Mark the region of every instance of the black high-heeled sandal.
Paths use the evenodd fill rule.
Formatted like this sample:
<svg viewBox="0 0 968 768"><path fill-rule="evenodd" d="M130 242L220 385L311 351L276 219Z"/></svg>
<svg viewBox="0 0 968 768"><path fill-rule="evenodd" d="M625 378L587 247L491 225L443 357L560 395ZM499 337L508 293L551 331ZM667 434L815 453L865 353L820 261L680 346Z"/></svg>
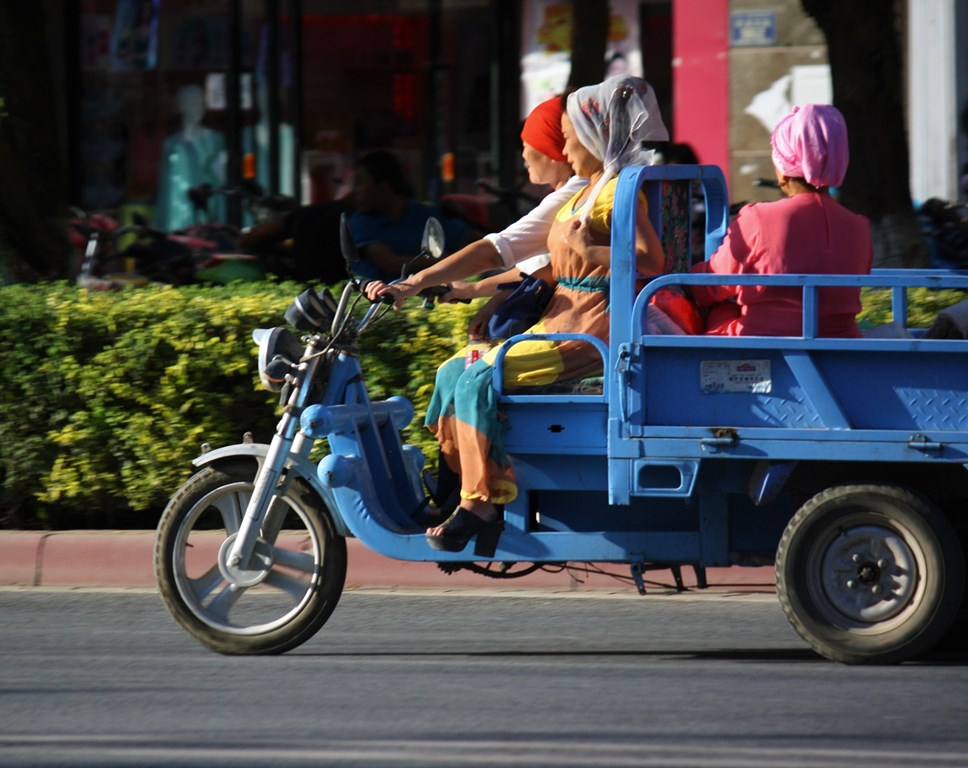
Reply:
<svg viewBox="0 0 968 768"><path fill-rule="evenodd" d="M438 551L461 552L473 537L477 536L474 550L474 554L480 557L493 557L499 539L504 527L503 520L500 516L490 521L486 521L462 507L458 507L454 512L442 525L444 532L440 534L425 534L430 547Z"/></svg>

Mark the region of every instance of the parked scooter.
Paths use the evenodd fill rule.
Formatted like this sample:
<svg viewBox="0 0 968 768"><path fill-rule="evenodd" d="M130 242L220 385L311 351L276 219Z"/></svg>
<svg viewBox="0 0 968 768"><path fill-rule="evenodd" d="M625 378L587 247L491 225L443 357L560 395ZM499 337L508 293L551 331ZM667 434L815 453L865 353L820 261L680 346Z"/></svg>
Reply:
<svg viewBox="0 0 968 768"><path fill-rule="evenodd" d="M147 285L151 279L137 272L137 266L124 251L118 251L117 241L127 235L140 235L147 227L144 221L122 226L113 215L102 213L89 213L75 207L70 222L69 239L79 264L76 281L79 286L94 291L116 290L125 287Z"/></svg>
<svg viewBox="0 0 968 768"><path fill-rule="evenodd" d="M501 188L493 185L485 179L479 179L474 184L483 194L452 193L441 196L440 207L445 216L455 216L460 218L480 235L501 231L521 217L539 203L540 199L524 191L523 185L507 188Z"/></svg>
<svg viewBox="0 0 968 768"><path fill-rule="evenodd" d="M261 253L247 251L241 244L242 231L234 225L210 220L208 216L208 201L214 194L242 200L250 213L261 220L267 220L296 205L291 199L278 196L265 196L259 186L252 181L237 186L217 187L206 185L191 188L188 193L195 211L196 224L176 231L166 232L152 228L143 216L135 214L136 230L140 236L137 242L128 247L123 255L135 263L137 271L153 281L177 285L197 283L225 283L235 280L260 280L265 278L268 270Z"/></svg>
<svg viewBox="0 0 968 768"><path fill-rule="evenodd" d="M259 184L252 180L245 180L238 185L218 187L203 185L190 189L188 193L195 212L196 223L178 234L210 239L216 243L216 248L210 251L205 262L200 264L196 277L201 282L224 283L235 279L255 280L262 279L269 273L284 278L291 277L276 258L273 251L251 246L259 239L247 237L254 230L271 226L299 207L294 199L284 195L267 195ZM241 202L247 225L243 230L223 222L212 221L209 214L211 198L217 195Z"/></svg>
<svg viewBox="0 0 968 768"><path fill-rule="evenodd" d="M213 196L221 196L228 200L239 200L245 213L254 225L277 219L299 206L294 198L280 194L267 195L261 186L253 180L245 180L238 185L215 187L205 184L188 189L188 195L193 207L195 219L195 226L200 226L211 232L227 234L237 238L240 232L239 228L211 220L209 203Z"/></svg>

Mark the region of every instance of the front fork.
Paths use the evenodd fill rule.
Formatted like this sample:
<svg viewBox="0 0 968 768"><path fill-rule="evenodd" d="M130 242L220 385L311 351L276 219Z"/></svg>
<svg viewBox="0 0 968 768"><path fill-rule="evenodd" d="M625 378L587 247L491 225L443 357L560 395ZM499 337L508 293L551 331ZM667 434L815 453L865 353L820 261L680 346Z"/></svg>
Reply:
<svg viewBox="0 0 968 768"><path fill-rule="evenodd" d="M240 527L226 555L226 563L233 571L244 570L249 563L261 532L271 539L275 537L270 532L263 529L268 511L279 488L279 483L288 457L295 447L301 449L306 438L299 430L299 418L306 404L320 361L320 356L312 355L298 366L291 394L270 445L265 459L260 468L255 481L255 486L242 519Z"/></svg>

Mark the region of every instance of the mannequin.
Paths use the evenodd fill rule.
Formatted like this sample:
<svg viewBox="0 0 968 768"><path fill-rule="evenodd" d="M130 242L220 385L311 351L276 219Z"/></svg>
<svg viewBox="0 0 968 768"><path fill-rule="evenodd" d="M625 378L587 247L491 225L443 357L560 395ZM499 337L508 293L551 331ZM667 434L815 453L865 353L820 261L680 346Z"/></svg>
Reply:
<svg viewBox="0 0 968 768"><path fill-rule="evenodd" d="M177 91L176 102L181 118L181 130L165 138L159 171L159 186L156 203L154 223L157 228L169 231L184 228L196 222L195 213L187 193L190 188L203 184L218 186L224 184L226 155L224 138L220 133L201 124L205 109L204 92L199 85L185 85ZM208 220L224 221L224 199L214 195L209 201Z"/></svg>

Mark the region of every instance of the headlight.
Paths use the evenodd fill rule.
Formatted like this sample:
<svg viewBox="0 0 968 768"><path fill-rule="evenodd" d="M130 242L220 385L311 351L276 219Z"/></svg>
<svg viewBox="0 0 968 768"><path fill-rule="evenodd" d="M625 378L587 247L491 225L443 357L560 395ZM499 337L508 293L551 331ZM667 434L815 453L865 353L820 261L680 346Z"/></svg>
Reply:
<svg viewBox="0 0 968 768"><path fill-rule="evenodd" d="M295 368L303 354L303 346L291 331L281 326L270 329L257 329L253 331L252 338L259 345L258 362L260 381L270 391L279 392L285 382L285 376Z"/></svg>
<svg viewBox="0 0 968 768"><path fill-rule="evenodd" d="M327 290L320 291L318 294L311 289L306 289L293 299L285 314L286 321L299 330L313 332L331 325L337 308L337 302Z"/></svg>

